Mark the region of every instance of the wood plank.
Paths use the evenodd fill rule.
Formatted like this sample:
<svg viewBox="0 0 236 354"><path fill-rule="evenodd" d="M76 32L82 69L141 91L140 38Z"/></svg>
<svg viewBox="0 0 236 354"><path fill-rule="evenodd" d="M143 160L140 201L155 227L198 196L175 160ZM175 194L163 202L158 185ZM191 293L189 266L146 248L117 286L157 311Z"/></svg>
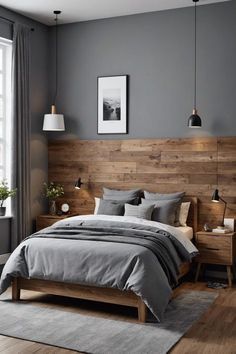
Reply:
<svg viewBox="0 0 236 354"><path fill-rule="evenodd" d="M236 137L204 137L206 138L150 139L103 140L69 140L49 142L49 179L64 185L65 195L59 199L58 203L65 201L72 205L72 211L81 214L92 213L94 208L94 196L102 197L102 187L117 189L131 189L138 188L147 190L151 192L170 193L182 190L189 196L197 196L200 203L199 223L198 228L202 228L207 221L213 228L221 221L222 211L222 204L212 206L211 197L214 189L218 187L221 196L228 202L226 216L235 218L236 204ZM80 191L74 191L74 181L80 176L84 183Z"/></svg>

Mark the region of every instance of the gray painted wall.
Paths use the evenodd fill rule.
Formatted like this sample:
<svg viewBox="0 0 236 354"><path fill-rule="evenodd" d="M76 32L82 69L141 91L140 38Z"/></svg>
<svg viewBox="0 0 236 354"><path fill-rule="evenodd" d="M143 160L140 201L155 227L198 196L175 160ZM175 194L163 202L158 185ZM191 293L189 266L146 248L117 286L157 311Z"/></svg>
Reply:
<svg viewBox="0 0 236 354"><path fill-rule="evenodd" d="M52 138L59 137L78 137L84 139L114 139L123 137L127 138L172 137L186 137L196 135L218 135L222 136L236 135L235 112L236 88L236 23L235 19L236 9L236 1L226 2L198 7L198 109L203 122L203 129L195 130L187 128L187 120L192 111L193 91L193 69L194 49L193 45L194 31L193 25L194 17L193 8L188 8L72 24L60 26L59 31L59 76L58 111L64 112L66 121L66 133L55 133L48 135ZM128 74L130 78L129 125L129 135L124 136L116 135L97 135L97 76L110 75ZM53 48L54 39L51 32L51 43ZM55 67L52 62L51 68Z"/></svg>
<svg viewBox="0 0 236 354"><path fill-rule="evenodd" d="M48 83L49 69L48 51L49 45L48 27L10 11L0 6L0 15L29 26L34 27L35 31L31 33L31 62L30 85L31 99L30 97L31 120L31 189L32 201L31 205L32 215L32 220L37 215L43 212L45 205L40 191L43 181L47 180L47 136L42 130L43 114L48 111L49 99L49 87ZM0 20L0 36L11 39L12 31L12 26L7 22Z"/></svg>

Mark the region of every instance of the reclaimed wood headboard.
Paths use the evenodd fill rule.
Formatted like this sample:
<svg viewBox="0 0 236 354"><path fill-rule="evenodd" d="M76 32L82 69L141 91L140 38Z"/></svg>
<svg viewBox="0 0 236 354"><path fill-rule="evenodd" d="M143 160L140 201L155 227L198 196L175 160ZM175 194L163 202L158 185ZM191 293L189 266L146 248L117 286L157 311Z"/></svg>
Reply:
<svg viewBox="0 0 236 354"><path fill-rule="evenodd" d="M73 213L85 214L92 213L94 208L94 196L102 196L102 186L119 189L128 189L139 188L154 192L168 193L185 190L187 197L197 197L199 203L198 229L202 228L206 221L213 226L217 225L221 220L223 209L222 203L211 203L211 196L214 189L218 186L221 196L225 198L228 203L226 217L236 217L236 137L207 137L207 138L151 139L107 140L55 140L49 142L49 180L63 184L65 188L65 195L58 203L68 202ZM84 183L81 190L74 189L74 183L79 176Z"/></svg>

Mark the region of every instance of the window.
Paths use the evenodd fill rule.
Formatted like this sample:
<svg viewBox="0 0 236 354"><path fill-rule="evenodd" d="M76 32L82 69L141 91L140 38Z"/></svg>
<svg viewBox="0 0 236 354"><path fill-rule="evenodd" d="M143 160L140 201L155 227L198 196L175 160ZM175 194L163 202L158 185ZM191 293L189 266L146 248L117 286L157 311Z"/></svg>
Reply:
<svg viewBox="0 0 236 354"><path fill-rule="evenodd" d="M10 183L11 177L10 171L11 167L11 147L12 143L11 132L11 70L12 48L12 42L8 40L4 39L0 37L0 180L5 179Z"/></svg>

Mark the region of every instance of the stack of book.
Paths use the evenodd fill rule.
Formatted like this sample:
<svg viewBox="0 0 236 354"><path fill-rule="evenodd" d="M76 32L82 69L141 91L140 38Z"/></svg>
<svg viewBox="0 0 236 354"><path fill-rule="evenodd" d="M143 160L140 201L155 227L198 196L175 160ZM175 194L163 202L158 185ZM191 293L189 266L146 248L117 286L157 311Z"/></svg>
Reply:
<svg viewBox="0 0 236 354"><path fill-rule="evenodd" d="M215 233L219 233L224 234L232 232L228 229L224 228L220 229L222 228L216 228L211 230L213 231L211 232Z"/></svg>

